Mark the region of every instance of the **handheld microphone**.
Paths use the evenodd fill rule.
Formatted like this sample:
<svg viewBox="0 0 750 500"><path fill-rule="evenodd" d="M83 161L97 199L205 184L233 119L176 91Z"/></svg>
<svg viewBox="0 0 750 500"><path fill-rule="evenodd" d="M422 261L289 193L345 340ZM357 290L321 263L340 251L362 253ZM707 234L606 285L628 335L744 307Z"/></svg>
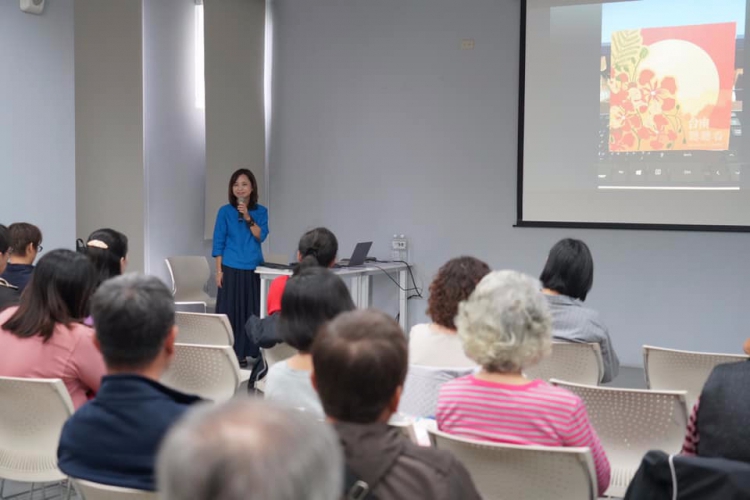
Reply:
<svg viewBox="0 0 750 500"><path fill-rule="evenodd" d="M238 197L237 200L238 205L241 204L245 204L245 199L240 197ZM238 212L238 221L243 222L244 222L244 218L242 214Z"/></svg>

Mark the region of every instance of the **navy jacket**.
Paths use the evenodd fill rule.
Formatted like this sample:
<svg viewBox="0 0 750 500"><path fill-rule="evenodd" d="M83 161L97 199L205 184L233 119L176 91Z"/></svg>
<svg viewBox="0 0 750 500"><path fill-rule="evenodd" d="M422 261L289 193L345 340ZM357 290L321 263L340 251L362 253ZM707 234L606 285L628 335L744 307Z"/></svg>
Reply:
<svg viewBox="0 0 750 500"><path fill-rule="evenodd" d="M62 431L58 452L58 465L63 472L72 477L110 485L153 491L156 487L155 474L155 460L161 441L172 424L179 419L192 404L201 401L199 397L184 394L166 387L154 381L138 375L105 375L95 399L82 406L66 423Z"/></svg>
<svg viewBox="0 0 750 500"><path fill-rule="evenodd" d="M34 266L26 264L16 264L8 263L6 269L1 277L7 281L10 284L18 288L19 292L23 291L30 280L34 270Z"/></svg>

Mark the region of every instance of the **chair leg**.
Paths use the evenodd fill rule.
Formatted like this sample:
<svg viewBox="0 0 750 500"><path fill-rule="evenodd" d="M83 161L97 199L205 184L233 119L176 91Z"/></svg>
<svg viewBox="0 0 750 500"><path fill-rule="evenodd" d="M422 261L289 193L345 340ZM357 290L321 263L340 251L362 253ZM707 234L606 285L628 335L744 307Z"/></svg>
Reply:
<svg viewBox="0 0 750 500"><path fill-rule="evenodd" d="M34 497L35 483L31 483L31 488L29 494L29 499L32 500L33 500Z"/></svg>
<svg viewBox="0 0 750 500"><path fill-rule="evenodd" d="M4 499L4 495L5 479L0 479L0 500L2 500Z"/></svg>

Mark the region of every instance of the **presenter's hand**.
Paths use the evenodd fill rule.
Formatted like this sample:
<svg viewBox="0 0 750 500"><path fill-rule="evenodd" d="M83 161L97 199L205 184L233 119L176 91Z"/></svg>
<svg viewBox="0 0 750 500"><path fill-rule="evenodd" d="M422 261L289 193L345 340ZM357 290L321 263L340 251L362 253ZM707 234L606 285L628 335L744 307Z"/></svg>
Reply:
<svg viewBox="0 0 750 500"><path fill-rule="evenodd" d="M218 272L215 277L216 281L217 288L222 288L223 274L224 273Z"/></svg>
<svg viewBox="0 0 750 500"><path fill-rule="evenodd" d="M244 204L239 204L238 203L237 208L238 211L245 220L249 220L249 214L248 216L247 206Z"/></svg>

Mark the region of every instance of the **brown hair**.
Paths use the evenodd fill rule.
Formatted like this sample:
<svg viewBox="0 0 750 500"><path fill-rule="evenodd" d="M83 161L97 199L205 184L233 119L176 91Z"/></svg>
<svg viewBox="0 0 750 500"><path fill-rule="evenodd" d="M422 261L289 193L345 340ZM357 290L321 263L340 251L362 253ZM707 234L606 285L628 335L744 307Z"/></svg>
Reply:
<svg viewBox="0 0 750 500"><path fill-rule="evenodd" d="M233 186L237 180L242 174L249 178L252 188L252 192L250 196L250 199L247 203L248 210L253 210L258 202L258 186L257 181L253 173L248 169L242 168L235 171L230 178L228 189L228 199L230 204L236 208L237 206L237 198L233 193Z"/></svg>
<svg viewBox="0 0 750 500"><path fill-rule="evenodd" d="M481 279L490 272L489 266L484 262L473 257L463 256L448 261L440 268L429 288L429 296L427 313L435 323L446 328L455 329L454 319L458 311L458 304L467 299Z"/></svg>
<svg viewBox="0 0 750 500"><path fill-rule="evenodd" d="M326 415L339 421L358 423L371 423L377 421L392 399L398 388L403 385L408 367L408 349L405 335L396 321L382 312L371 310L359 310L344 313L322 327L313 344L312 353L315 379L319 396Z"/></svg>
<svg viewBox="0 0 750 500"><path fill-rule="evenodd" d="M37 250L42 241L42 233L38 227L29 223L21 222L11 224L9 227L11 242L12 254L23 258L26 254L26 249L29 244L32 244Z"/></svg>

